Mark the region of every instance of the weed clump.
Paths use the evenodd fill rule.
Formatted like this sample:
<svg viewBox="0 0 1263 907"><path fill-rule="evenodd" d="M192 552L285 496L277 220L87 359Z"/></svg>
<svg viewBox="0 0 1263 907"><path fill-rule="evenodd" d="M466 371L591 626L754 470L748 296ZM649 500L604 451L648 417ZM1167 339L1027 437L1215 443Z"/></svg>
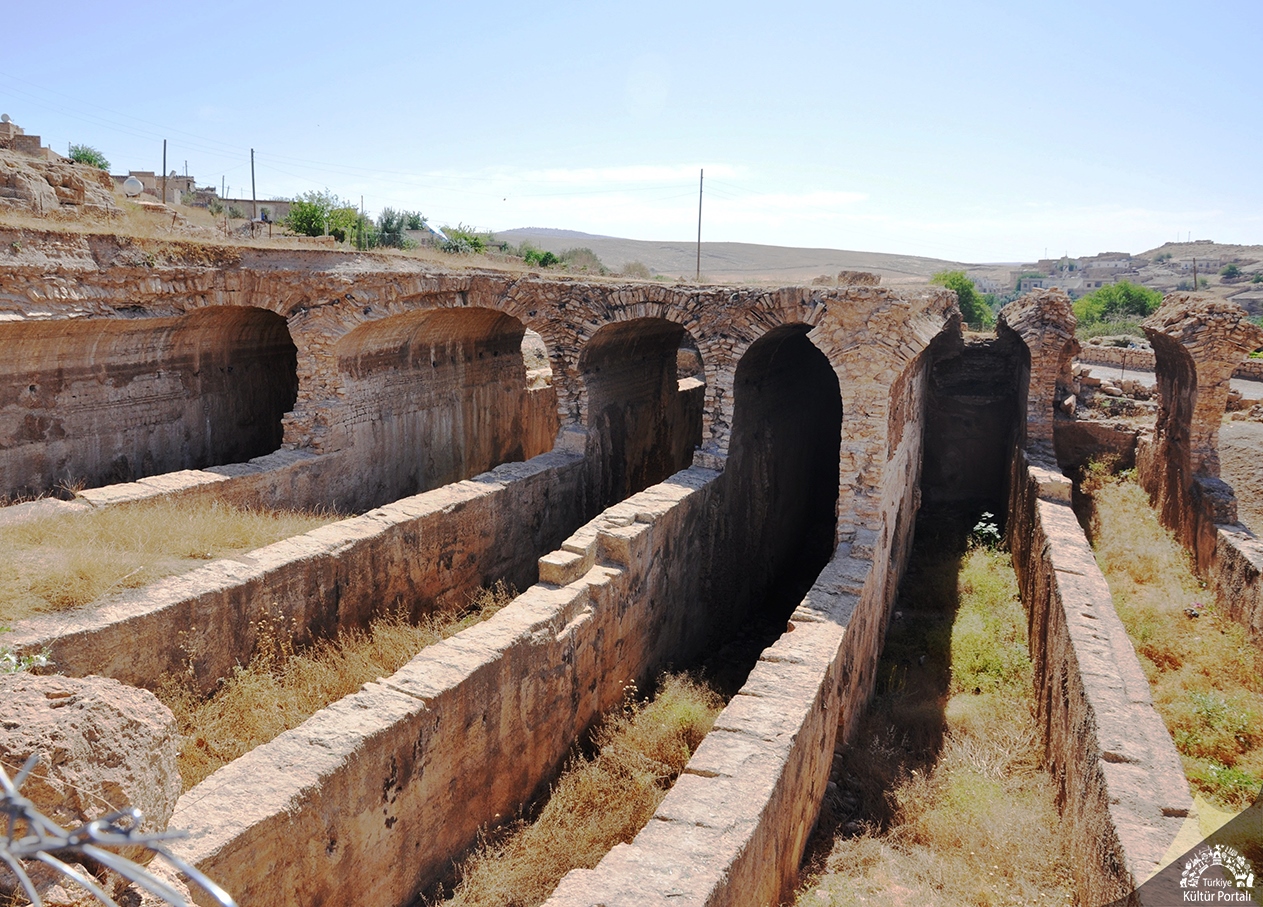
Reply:
<svg viewBox="0 0 1263 907"><path fill-rule="evenodd" d="M614 845L630 841L650 818L717 717L723 702L712 689L686 675L667 674L661 678L655 698L649 702L638 702L631 687L621 709L605 719L594 735L595 757L576 756L555 785L549 799L534 822L519 821L484 840L461 867L461 879L447 904L462 907L533 907L544 902L570 869L594 867Z"/></svg>

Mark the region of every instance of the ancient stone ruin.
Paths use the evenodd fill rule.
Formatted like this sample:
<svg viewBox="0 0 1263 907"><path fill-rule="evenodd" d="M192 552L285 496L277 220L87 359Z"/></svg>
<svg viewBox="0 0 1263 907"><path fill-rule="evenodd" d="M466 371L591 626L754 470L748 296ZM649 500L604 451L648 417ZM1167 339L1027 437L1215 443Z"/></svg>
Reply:
<svg viewBox="0 0 1263 907"><path fill-rule="evenodd" d="M651 823L592 869L570 873L550 905L772 904L791 889L827 783L835 746L845 744L873 690L878 657L921 501L983 500L1005 513L1028 612L1050 764L1063 789L1062 808L1082 842L1077 889L1085 902L1122 897L1156 868L1191 805L1177 759L1069 504L1069 483L1056 462L1075 345L1068 299L1046 291L1011 304L994 339L965 341L951 291L910 294L861 282L804 288L685 287L437 270L413 259L280 250L135 247L114 237L0 232L0 247L39 248L39 256L0 253L0 492L13 499L82 484L75 502L40 501L8 508L84 508L158 496L211 496L261 507L333 507L356 516L82 609L20 621L5 643L50 654L60 672L152 688L169 672L189 671L206 691L252 655L261 620L277 618L300 645L398 608L415 617L501 578L524 591L508 606L216 772L177 801L170 823L191 833L178 851L248 905L279 903L405 905L460 857L485 825L513 812L553 779L574 742L635 683L720 645L737 628L760 619L780 626ZM1171 400L1255 340L1233 325L1200 347L1172 325L1218 323L1210 309L1191 304L1152 323L1181 364L1168 377ZM1189 470L1211 463L1206 409L1172 405L1152 450L1188 443Z"/></svg>

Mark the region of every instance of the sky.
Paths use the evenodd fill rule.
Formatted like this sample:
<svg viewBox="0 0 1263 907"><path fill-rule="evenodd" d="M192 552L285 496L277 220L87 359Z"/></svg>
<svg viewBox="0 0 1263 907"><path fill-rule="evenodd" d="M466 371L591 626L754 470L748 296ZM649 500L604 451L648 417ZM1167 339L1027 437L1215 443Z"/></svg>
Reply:
<svg viewBox="0 0 1263 907"><path fill-rule="evenodd" d="M63 0L54 9L17 2L6 12L0 55L0 111L62 154L72 141L97 147L119 172L162 169L162 139L168 142L167 167L248 198L252 147L259 199L327 189L375 214L385 207L422 211L433 222L496 230L535 226L650 240L690 240L697 236L699 171L703 171L702 239L899 253L971 262L1012 262L1107 251L1139 252L1178 238L1263 244L1262 0L1202 3L1005 1L770 3L725 2L557 3L305 2L242 0L92 3Z"/></svg>

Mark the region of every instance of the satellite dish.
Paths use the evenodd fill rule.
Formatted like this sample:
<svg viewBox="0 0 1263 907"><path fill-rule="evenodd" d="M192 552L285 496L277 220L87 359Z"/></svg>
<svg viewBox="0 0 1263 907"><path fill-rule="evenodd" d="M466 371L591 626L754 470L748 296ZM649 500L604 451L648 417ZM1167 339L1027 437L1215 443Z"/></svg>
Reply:
<svg viewBox="0 0 1263 907"><path fill-rule="evenodd" d="M134 176L128 176L122 185L123 191L127 197L132 198L141 194L144 190L144 186L142 182Z"/></svg>
<svg viewBox="0 0 1263 907"><path fill-rule="evenodd" d="M0 122L1 122L6 124L12 122L10 117L7 113L0 115Z"/></svg>

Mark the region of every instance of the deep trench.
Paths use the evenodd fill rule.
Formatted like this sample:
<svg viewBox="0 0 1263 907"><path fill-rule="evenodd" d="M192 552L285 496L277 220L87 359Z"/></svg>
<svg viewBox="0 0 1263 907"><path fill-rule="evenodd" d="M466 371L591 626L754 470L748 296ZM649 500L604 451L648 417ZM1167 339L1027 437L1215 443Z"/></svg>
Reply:
<svg viewBox="0 0 1263 907"><path fill-rule="evenodd" d="M932 345L927 388L921 476L921 505L916 516L914 539L883 644L873 697L854 737L838 745L820 816L802 863L819 871L835 839L854 837L872 829L886 830L898 816L890 791L898 782L934 771L944 744L948 690L953 668L952 629L960 602L956 579L970 544L998 544L1005 524L1009 460L1019 437L1023 400L1019 388L1024 350L1005 338L968 339L942 335Z"/></svg>

